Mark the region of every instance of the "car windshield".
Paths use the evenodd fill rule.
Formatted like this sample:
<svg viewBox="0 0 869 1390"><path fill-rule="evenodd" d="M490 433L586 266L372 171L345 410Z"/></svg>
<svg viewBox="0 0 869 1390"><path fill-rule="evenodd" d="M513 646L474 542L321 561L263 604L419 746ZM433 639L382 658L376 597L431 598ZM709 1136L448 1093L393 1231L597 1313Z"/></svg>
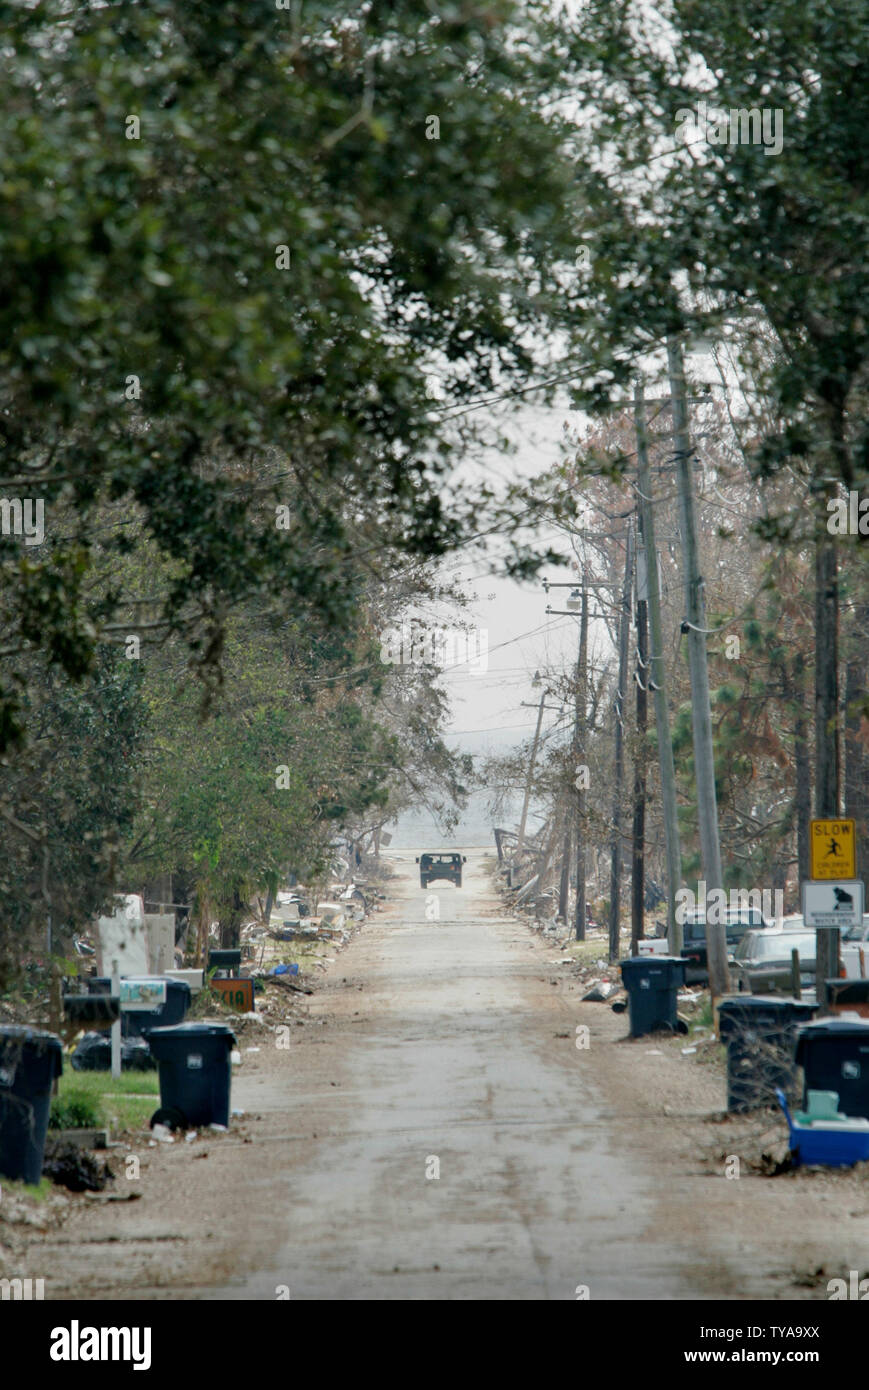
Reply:
<svg viewBox="0 0 869 1390"><path fill-rule="evenodd" d="M789 960L792 950L796 949L802 958L814 959L816 947L814 933L791 933L765 932L756 934L749 944L746 954L751 958L765 960L773 959Z"/></svg>
<svg viewBox="0 0 869 1390"><path fill-rule="evenodd" d="M727 943L732 944L741 940L746 932L752 928L759 928L763 925L758 913L750 912L736 916L728 916L725 923L725 932ZM706 925L701 916L686 918L683 930L683 939L687 942L705 941Z"/></svg>

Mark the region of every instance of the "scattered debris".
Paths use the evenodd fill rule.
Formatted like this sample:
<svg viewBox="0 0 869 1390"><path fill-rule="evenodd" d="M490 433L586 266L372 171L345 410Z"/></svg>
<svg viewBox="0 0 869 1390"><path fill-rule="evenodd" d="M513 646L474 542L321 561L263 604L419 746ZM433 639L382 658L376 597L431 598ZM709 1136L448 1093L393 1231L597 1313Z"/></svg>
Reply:
<svg viewBox="0 0 869 1390"><path fill-rule="evenodd" d="M114 1174L106 1162L98 1160L91 1153L77 1145L56 1143L48 1147L43 1167L43 1174L51 1179L55 1184L66 1187L71 1192L104 1191L107 1182L114 1180Z"/></svg>
<svg viewBox="0 0 869 1390"><path fill-rule="evenodd" d="M121 1193L100 1192L91 1190L84 1190L84 1196L98 1203L132 1202L141 1198L142 1193L138 1191L128 1191Z"/></svg>
<svg viewBox="0 0 869 1390"><path fill-rule="evenodd" d="M591 988L582 997L582 1002L607 1002L612 996L620 991L620 986L612 982L604 981L595 981Z"/></svg>

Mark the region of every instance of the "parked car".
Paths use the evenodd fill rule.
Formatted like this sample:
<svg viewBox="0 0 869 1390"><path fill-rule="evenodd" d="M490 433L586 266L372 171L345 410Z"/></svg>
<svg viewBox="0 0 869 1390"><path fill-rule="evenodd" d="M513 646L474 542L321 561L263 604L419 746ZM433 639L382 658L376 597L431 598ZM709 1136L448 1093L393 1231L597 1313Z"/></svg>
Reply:
<svg viewBox="0 0 869 1390"><path fill-rule="evenodd" d="M801 986L810 987L815 984L816 936L814 930L804 928L785 930L774 928L747 931L736 949L732 969L733 982L738 991L759 994L774 992L792 993L792 974L791 953L795 948L799 953L800 975Z"/></svg>
<svg viewBox="0 0 869 1390"><path fill-rule="evenodd" d="M840 959L847 978L852 979L866 978L869 974L869 913L863 915L862 924L851 928L842 934L840 941Z"/></svg>
<svg viewBox="0 0 869 1390"><path fill-rule="evenodd" d="M425 889L432 881L441 880L451 881L457 887L462 887L462 865L467 862L465 857L457 853L441 852L439 853L426 853L416 859L420 867L420 886Z"/></svg>
<svg viewBox="0 0 869 1390"><path fill-rule="evenodd" d="M683 940L682 957L686 960L685 983L707 986L709 981L705 910L695 909L687 913L683 926ZM732 966L737 947L749 930L767 928L768 924L759 910L755 908L744 908L726 912L725 933L727 947L728 961Z"/></svg>

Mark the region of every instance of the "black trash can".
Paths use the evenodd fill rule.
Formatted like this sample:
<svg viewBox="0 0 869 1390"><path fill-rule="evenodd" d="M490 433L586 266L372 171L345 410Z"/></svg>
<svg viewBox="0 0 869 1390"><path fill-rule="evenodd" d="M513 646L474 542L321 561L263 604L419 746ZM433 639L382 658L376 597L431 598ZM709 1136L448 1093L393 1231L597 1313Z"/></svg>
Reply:
<svg viewBox="0 0 869 1390"><path fill-rule="evenodd" d="M213 969L219 972L232 972L237 970L241 963L241 948L219 949L209 950L208 959L208 967L209 971Z"/></svg>
<svg viewBox="0 0 869 1390"><path fill-rule="evenodd" d="M864 1018L869 1018L869 978L834 978L826 980L829 1012L834 1015L845 1012L856 1013Z"/></svg>
<svg viewBox="0 0 869 1390"><path fill-rule="evenodd" d="M839 1111L846 1115L869 1117L869 1020L834 1018L825 1018L811 1023L800 1030L796 1043L796 1061L803 1069L805 1079L803 1105L807 1109L807 1091L812 1090L835 1091L839 1096Z"/></svg>
<svg viewBox="0 0 869 1390"><path fill-rule="evenodd" d="M794 1053L795 1034L800 1025L809 1021L817 1005L785 996L740 994L722 999L719 1008L719 1033L727 1048L728 1112L737 1113L776 1105L776 1089L792 1094L796 1076Z"/></svg>
<svg viewBox="0 0 869 1390"><path fill-rule="evenodd" d="M189 1010L192 994L188 982L171 978L153 977L166 984L166 1002L154 1010L133 1010L125 1009L121 1011L122 1037L143 1037L155 1027L173 1026L182 1022ZM96 994L111 994L111 980L104 977L96 977L88 981L89 992ZM138 978L151 978L143 976Z"/></svg>
<svg viewBox="0 0 869 1390"><path fill-rule="evenodd" d="M148 1036L148 1042L159 1069L161 1108L152 1118L152 1125L159 1121L177 1128L195 1127L217 1124L228 1126L230 1113L231 1063L230 1054L236 1040L231 1028L221 1023L189 1023L152 1030Z"/></svg>
<svg viewBox="0 0 869 1390"><path fill-rule="evenodd" d="M620 963L622 978L629 997L630 1036L636 1037L660 1030L677 1031L677 991L684 981L686 963L683 958L659 955L627 958Z"/></svg>
<svg viewBox="0 0 869 1390"><path fill-rule="evenodd" d="M61 1040L55 1035L21 1026L0 1027L0 1174L9 1179L37 1185L41 1177L53 1081L62 1074L63 1065Z"/></svg>

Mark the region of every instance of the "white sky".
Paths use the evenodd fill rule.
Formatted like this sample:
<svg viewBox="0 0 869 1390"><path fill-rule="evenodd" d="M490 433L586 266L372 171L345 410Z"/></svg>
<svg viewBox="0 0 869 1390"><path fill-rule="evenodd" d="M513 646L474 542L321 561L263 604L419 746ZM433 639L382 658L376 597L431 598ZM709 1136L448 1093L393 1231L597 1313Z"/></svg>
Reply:
<svg viewBox="0 0 869 1390"><path fill-rule="evenodd" d="M567 567L544 566L537 581L520 583L508 578L491 577L485 573L485 558L472 564L455 555L442 569L444 576L463 579L467 593L479 595L466 612L466 620L488 631L488 669L482 672L474 662L442 671L439 684L450 696L453 716L446 729L449 745L475 754L508 749L533 735L541 691L531 687L534 671L560 673L576 663L579 616L546 616L547 605L563 610L570 591L564 588L544 593L541 580L576 581L576 572ZM584 418L566 407L525 407L507 419L506 432L519 444L515 455L486 455L483 462L462 469L465 481L481 471L490 482L526 479L550 469L561 460L565 420L575 428ZM605 629L598 623L590 627L590 661L597 661L611 650ZM540 548L547 544L569 558L569 544L565 535L552 528L539 534ZM558 722L557 711L544 711L543 734ZM558 705L557 699L549 698L546 705Z"/></svg>

